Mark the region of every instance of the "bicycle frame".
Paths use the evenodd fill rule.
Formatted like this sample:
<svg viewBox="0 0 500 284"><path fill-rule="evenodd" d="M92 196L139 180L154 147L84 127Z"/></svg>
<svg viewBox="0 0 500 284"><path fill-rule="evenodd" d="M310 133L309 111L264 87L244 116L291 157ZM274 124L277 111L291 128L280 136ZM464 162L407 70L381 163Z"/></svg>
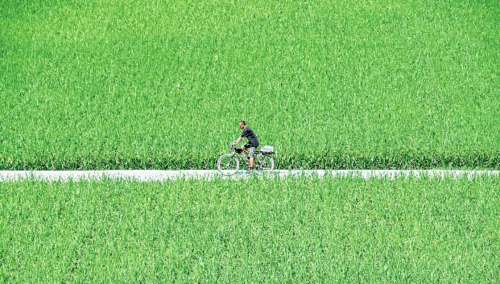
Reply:
<svg viewBox="0 0 500 284"><path fill-rule="evenodd" d="M233 156L237 158L241 158L241 160L243 160L247 166L248 168L250 165L250 161L246 154L242 149L238 148L234 148L233 151ZM255 151L255 155L254 159L256 160L256 157L259 155L271 157L272 154L274 154L273 152L269 152Z"/></svg>
<svg viewBox="0 0 500 284"><path fill-rule="evenodd" d="M243 160L248 167L250 164L250 162L249 157L247 157L245 152L241 149L237 148L234 148L233 151L233 156L238 157L236 158L241 158L241 160Z"/></svg>

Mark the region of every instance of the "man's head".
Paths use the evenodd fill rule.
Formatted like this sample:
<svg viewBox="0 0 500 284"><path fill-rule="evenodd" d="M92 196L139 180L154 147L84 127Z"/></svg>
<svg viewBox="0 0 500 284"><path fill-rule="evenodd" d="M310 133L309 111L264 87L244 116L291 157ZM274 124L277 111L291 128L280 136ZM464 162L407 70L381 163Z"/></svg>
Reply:
<svg viewBox="0 0 500 284"><path fill-rule="evenodd" d="M240 122L239 120L239 125L240 129L244 129L246 125L245 121L241 120Z"/></svg>

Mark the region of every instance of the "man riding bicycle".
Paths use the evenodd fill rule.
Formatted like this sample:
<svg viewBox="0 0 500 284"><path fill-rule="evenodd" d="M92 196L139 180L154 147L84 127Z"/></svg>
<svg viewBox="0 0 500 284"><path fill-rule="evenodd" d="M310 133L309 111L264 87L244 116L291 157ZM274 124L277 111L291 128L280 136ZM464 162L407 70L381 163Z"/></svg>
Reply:
<svg viewBox="0 0 500 284"><path fill-rule="evenodd" d="M248 138L248 142L240 148L250 157L250 170L254 170L254 156L256 149L259 145L259 142L257 137L254 132L250 127L246 125L245 121L241 120L243 121L239 121L239 128L244 130L238 139L231 144L236 145L244 138Z"/></svg>

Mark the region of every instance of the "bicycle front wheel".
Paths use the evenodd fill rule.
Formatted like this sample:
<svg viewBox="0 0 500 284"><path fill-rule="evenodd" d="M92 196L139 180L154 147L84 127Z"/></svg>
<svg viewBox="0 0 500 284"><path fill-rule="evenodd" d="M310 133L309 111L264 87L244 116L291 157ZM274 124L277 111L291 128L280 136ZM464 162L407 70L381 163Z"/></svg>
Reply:
<svg viewBox="0 0 500 284"><path fill-rule="evenodd" d="M224 175L231 175L236 174L239 169L239 159L232 154L225 154L220 157L217 162L217 167L219 171L220 172Z"/></svg>
<svg viewBox="0 0 500 284"><path fill-rule="evenodd" d="M255 164L257 168L257 170L266 171L272 171L274 168L274 161L273 157L266 155L262 154L258 154L255 158Z"/></svg>

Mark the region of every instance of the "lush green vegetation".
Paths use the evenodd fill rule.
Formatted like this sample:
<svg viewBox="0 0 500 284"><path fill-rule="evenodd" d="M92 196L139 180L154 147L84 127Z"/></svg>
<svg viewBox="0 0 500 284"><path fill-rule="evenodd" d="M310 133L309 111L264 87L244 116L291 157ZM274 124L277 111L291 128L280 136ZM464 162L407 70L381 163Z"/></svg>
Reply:
<svg viewBox="0 0 500 284"><path fill-rule="evenodd" d="M500 208L499 179L483 177L472 180L430 179L367 180L352 178L301 179L291 178L280 180L255 179L231 181L180 180L163 183L104 182L59 183L0 183L0 282L191 282L219 282L242 283L248 282L377 283L387 282L404 283L439 282L494 283L500 279L500 238L498 233Z"/></svg>
<svg viewBox="0 0 500 284"><path fill-rule="evenodd" d="M497 0L473 1L319 1L171 1L163 0L141 1L98 1L20 0L0 2L0 165L0 169L107 169L150 168L163 169L214 168L216 159L239 134L237 120L246 119L264 143L278 148L277 167L285 168L500 168L500 110L499 89L500 4Z"/></svg>

